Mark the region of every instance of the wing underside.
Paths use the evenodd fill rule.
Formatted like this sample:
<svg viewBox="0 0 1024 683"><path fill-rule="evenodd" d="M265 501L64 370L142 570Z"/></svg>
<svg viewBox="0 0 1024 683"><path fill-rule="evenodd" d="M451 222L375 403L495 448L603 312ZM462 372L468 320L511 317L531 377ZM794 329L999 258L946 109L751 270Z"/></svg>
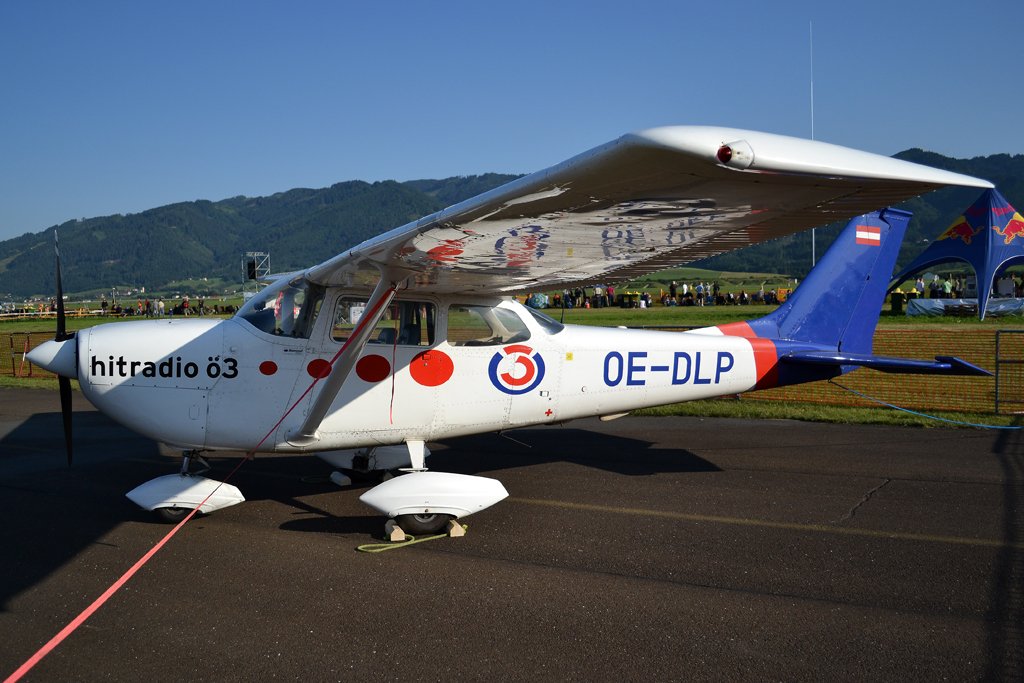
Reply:
<svg viewBox="0 0 1024 683"><path fill-rule="evenodd" d="M365 285L377 279L380 265L412 272L409 287L439 292L518 293L546 290L567 284L582 285L625 280L876 210L947 185L990 187L986 181L832 145L734 129L673 126L630 134L559 164L374 238L306 272L307 279L327 285ZM742 151L724 163L718 153L723 146Z"/></svg>

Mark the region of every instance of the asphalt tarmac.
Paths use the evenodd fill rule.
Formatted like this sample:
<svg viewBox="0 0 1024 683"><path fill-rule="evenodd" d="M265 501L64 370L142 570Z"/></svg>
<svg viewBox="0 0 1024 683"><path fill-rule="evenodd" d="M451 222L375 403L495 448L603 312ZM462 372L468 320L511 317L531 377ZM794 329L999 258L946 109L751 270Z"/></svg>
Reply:
<svg viewBox="0 0 1024 683"><path fill-rule="evenodd" d="M372 555L354 550L381 537L385 520L357 500L366 486L340 489L326 480L331 467L312 456L264 456L245 463L232 480L248 502L190 522L112 598L29 673L24 681L641 680L645 681L1024 680L1024 437L1019 432L824 425L785 421L629 417L606 423L596 420L432 443L431 469L499 478L512 498L464 520L469 534ZM104 418L75 393L76 465L65 467L57 392L9 389L0 392L0 678L7 676L85 608L169 531L123 497L135 485L178 469L180 457ZM213 454L213 478L222 478L237 464L238 454Z"/></svg>

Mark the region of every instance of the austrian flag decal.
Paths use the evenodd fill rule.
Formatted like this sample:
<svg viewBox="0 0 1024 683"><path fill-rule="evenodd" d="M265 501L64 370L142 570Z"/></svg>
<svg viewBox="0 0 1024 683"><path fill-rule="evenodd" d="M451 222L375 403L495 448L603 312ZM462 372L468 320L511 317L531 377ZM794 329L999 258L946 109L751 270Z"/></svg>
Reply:
<svg viewBox="0 0 1024 683"><path fill-rule="evenodd" d="M863 245L880 246L881 238L881 227L858 225L856 229L856 243Z"/></svg>

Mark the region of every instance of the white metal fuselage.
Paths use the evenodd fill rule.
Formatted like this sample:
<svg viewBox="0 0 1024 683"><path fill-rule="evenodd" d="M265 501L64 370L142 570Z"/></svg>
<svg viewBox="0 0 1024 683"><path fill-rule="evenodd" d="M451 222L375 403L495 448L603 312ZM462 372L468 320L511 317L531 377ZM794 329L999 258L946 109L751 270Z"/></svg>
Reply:
<svg viewBox="0 0 1024 683"><path fill-rule="evenodd" d="M331 450L422 441L624 412L633 409L743 392L754 388L758 378L754 350L749 339L724 335L716 328L684 333L570 326L552 335L520 303L493 298L415 294L415 300L434 304L436 312L434 344L415 346L386 343L368 343L320 427L318 442L301 448L288 443L286 435L299 424L324 382L307 392L319 367L336 356L343 344L332 337L332 315L320 315L306 340L264 333L241 319L164 319L102 325L78 332L78 377L84 394L97 408L128 427L155 440L187 448L291 452ZM529 339L491 345L459 345L447 341L448 306L458 304L488 305L513 311L529 329ZM346 292L333 287L327 291L320 310L330 312Z"/></svg>

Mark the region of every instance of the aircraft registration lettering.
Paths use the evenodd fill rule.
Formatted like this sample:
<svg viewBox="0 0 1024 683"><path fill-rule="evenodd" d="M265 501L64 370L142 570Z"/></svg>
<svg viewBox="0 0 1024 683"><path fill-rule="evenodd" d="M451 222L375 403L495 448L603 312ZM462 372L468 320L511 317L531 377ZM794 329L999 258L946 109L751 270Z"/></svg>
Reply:
<svg viewBox="0 0 1024 683"><path fill-rule="evenodd" d="M688 352L674 352L672 365L640 365L635 361L648 357L648 352L627 352L625 359L621 352L613 351L607 354L604 360L603 377L605 384L611 387L618 386L625 376L627 386L644 386L647 382L640 374L647 372L671 372L671 385L683 385L692 381L694 385L720 384L723 375L731 371L735 365L733 353L722 351L717 352L713 381L710 375L701 377L702 362L700 352L694 352L693 356Z"/></svg>

